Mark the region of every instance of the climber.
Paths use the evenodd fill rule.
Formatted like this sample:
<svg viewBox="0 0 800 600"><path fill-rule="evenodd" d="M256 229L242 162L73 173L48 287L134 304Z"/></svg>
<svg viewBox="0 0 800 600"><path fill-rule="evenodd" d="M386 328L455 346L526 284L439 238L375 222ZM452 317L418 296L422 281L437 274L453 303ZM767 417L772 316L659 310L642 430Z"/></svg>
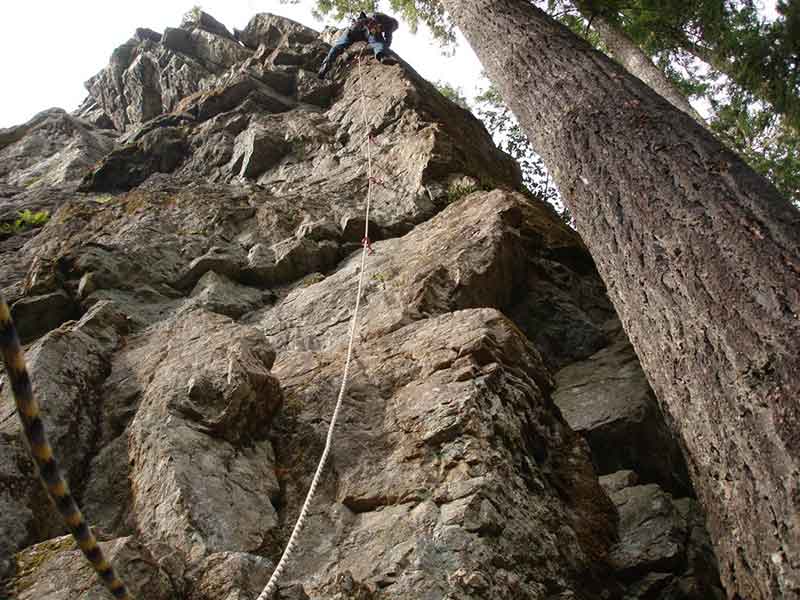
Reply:
<svg viewBox="0 0 800 600"><path fill-rule="evenodd" d="M333 46L325 59L319 71L319 78L323 80L338 56L347 48L354 43L360 41L366 41L372 49L377 60L383 63L388 59L388 51L391 45L393 32L399 27L397 20L385 14L378 12L367 15L363 11Z"/></svg>

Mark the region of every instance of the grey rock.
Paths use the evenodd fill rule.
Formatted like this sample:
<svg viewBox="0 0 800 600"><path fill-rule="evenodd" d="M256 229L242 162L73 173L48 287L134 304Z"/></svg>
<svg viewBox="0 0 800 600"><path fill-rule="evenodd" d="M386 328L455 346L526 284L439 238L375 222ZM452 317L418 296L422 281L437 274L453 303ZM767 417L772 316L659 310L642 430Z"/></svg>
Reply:
<svg viewBox="0 0 800 600"><path fill-rule="evenodd" d="M81 186L82 191L101 192L110 192L125 191L137 186L154 173L167 173L172 171L185 159L187 152L187 142L181 129L174 127L162 127L147 133L136 143L128 144L106 156L82 181Z"/></svg>
<svg viewBox="0 0 800 600"><path fill-rule="evenodd" d="M633 471L627 470L623 470L612 474L600 476L599 479L600 484L606 492L610 495L629 487L637 485L639 481L638 475Z"/></svg>
<svg viewBox="0 0 800 600"><path fill-rule="evenodd" d="M296 94L299 102L318 106L322 108L328 108L332 103L338 86L335 82L331 82L327 80L320 80L313 72L303 71L299 71L297 75L296 88Z"/></svg>
<svg viewBox="0 0 800 600"><path fill-rule="evenodd" d="M240 63L250 57L250 52L243 48L232 38L231 34L224 36L204 30L194 30L191 35L193 45L192 54L211 70L227 68Z"/></svg>
<svg viewBox="0 0 800 600"><path fill-rule="evenodd" d="M244 45L254 50L258 49L263 43L267 48L274 49L285 43L292 43L307 44L316 40L318 36L317 32L301 24L288 19L267 13L260 13L253 17L243 31L237 31L237 37Z"/></svg>
<svg viewBox="0 0 800 600"><path fill-rule="evenodd" d="M200 29L218 36L225 38L233 39L233 36L223 24L207 13L201 10L191 10L185 14L181 27L189 29Z"/></svg>
<svg viewBox="0 0 800 600"><path fill-rule="evenodd" d="M342 237L342 233L335 223L328 220L323 219L318 221L307 220L302 223L295 234L298 239L306 238L313 241L332 240L337 240Z"/></svg>
<svg viewBox="0 0 800 600"><path fill-rule="evenodd" d="M334 266L338 261L340 257L339 247L336 243L324 240L317 242L310 239L289 239L274 246L275 254L275 266L270 278L275 283L281 283L299 279L308 273L323 272Z"/></svg>
<svg viewBox="0 0 800 600"><path fill-rule="evenodd" d="M544 592L543 573L559 573L553 592L579 594L568 573L556 565L563 556L588 556L608 545L610 531L587 526L592 517L608 524L610 506L592 474L585 445L565 425L541 391L547 389L548 376L537 353L506 318L492 309L459 311L415 323L384 335L372 335L360 345L345 400L334 454L335 480L321 485L319 505L326 508L310 517L305 542L297 552L295 575L311 597L330 597L347 592L335 583L349 571L357 585L353 589L381 590L379 597L432 597L449 592L456 598L507 598L532 597ZM302 465L286 483L287 507L296 507L324 438L324 422L336 395L340 375L342 347L321 351L291 350L280 355L274 369L287 391L286 404L297 408L291 417L282 417L276 445L283 447L283 464ZM513 557L518 579L499 577L492 564L505 564L503 556L530 534L538 540ZM331 555L327 522L344 523L334 542L337 548L359 548L358 552ZM562 513L555 488L560 488L572 508ZM539 535L559 522L559 536ZM504 457L520 456L522 461L510 469ZM438 477L441 470L451 473L444 481Z"/></svg>
<svg viewBox="0 0 800 600"><path fill-rule="evenodd" d="M181 28L168 28L164 31L162 39L162 44L167 48L176 52L180 52L186 54L192 54L194 49L194 45L191 32Z"/></svg>
<svg viewBox="0 0 800 600"><path fill-rule="evenodd" d="M77 307L73 301L66 292L60 290L45 295L22 298L13 304L11 311L12 317L17 325L18 333L21 340L25 343L35 339L65 322L78 316Z"/></svg>
<svg viewBox="0 0 800 600"><path fill-rule="evenodd" d="M221 86L189 96L179 103L175 110L191 113L200 121L209 119L217 115L234 109L238 106L248 97L262 112L277 113L288 111L296 105L293 100L276 92L257 79L244 73L237 73Z"/></svg>
<svg viewBox="0 0 800 600"><path fill-rule="evenodd" d="M135 123L144 122L156 117L163 112L163 108L158 77L159 71L157 58L149 53L139 53L125 71L122 78L123 84L130 92L127 99L129 103L126 110L128 120Z"/></svg>
<svg viewBox="0 0 800 600"><path fill-rule="evenodd" d="M620 540L611 551L610 559L614 568L626 577L645 574L649 571L662 572L669 572L677 568L684 558L685 525L675 509L671 497L654 484L625 488L610 495L620 513L619 530Z"/></svg>
<svg viewBox="0 0 800 600"><path fill-rule="evenodd" d="M679 496L692 494L687 469L679 446L666 426L654 394L648 383L629 341L619 329L612 344L583 361L567 366L556 374L557 389L554 398L566 419L575 430L585 435L592 450L594 461L600 474L609 474L622 469L635 470L643 483L656 483Z"/></svg>
<svg viewBox="0 0 800 600"><path fill-rule="evenodd" d="M148 28L137 28L135 32L135 38L141 41L149 40L157 43L162 41L162 35Z"/></svg>
<svg viewBox="0 0 800 600"><path fill-rule="evenodd" d="M243 251L236 247L226 248L214 246L203 255L190 262L187 269L175 283L175 287L181 289L195 286L202 276L211 271L235 280L239 277L243 267L245 259Z"/></svg>
<svg viewBox="0 0 800 600"><path fill-rule="evenodd" d="M622 471L599 479L619 511L619 540L610 553L611 563L625 583L625 600L694 600L721 599L725 596L720 584L718 567L704 523L702 511L696 500L689 498L674 499L655 484L636 486L636 475L630 471Z"/></svg>
<svg viewBox="0 0 800 600"><path fill-rule="evenodd" d="M278 588L277 596L279 600L309 600L309 596L305 592L304 588L300 585L291 585L287 586L282 586Z"/></svg>
<svg viewBox="0 0 800 600"><path fill-rule="evenodd" d="M230 168L232 172L246 178L256 178L281 160L288 151L288 146L282 138L265 128L255 125L241 133L236 139Z"/></svg>
<svg viewBox="0 0 800 600"><path fill-rule="evenodd" d="M29 369L50 441L60 459L60 466L68 481L81 481L85 463L92 454L100 408L100 386L109 368L110 358L127 329L126 321L108 302L96 306L78 322L46 335L30 347L26 353ZM0 399L0 436L3 442L0 446L0 480L7 483L0 494L0 513L11 519L9 528L4 528L3 542L0 546L0 564L7 562L10 553L22 549L23 545L38 542L64 533L64 526L53 511L35 474L34 466L25 449L21 428L9 387L4 385Z"/></svg>
<svg viewBox="0 0 800 600"><path fill-rule="evenodd" d="M38 188L78 182L92 165L114 147L114 140L108 133L89 123L71 116L61 109L51 109L38 114L25 124L15 127L0 130L0 182L26 189Z"/></svg>
<svg viewBox="0 0 800 600"><path fill-rule="evenodd" d="M270 294L248 287L237 284L223 275L219 275L213 271L209 271L202 276L191 293L192 300L187 307L190 311L193 307L201 307L206 310L228 316L235 319L240 317L246 313L260 307L271 298Z"/></svg>
<svg viewBox="0 0 800 600"><path fill-rule="evenodd" d="M72 115L102 130L114 130L114 124L110 117L104 112L102 108L90 95L85 100Z"/></svg>

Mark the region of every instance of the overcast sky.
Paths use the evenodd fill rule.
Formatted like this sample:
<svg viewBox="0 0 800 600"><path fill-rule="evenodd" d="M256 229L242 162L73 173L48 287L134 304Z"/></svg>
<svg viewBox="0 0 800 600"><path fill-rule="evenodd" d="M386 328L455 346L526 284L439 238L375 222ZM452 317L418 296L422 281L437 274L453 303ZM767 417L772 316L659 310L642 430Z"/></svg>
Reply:
<svg viewBox="0 0 800 600"><path fill-rule="evenodd" d="M315 21L311 14L312 0L302 0L299 5L282 5L276 0L140 0L130 2L103 0L6 0L2 8L4 29L0 37L0 71L4 87L0 95L0 128L22 123L41 110L55 106L73 111L87 95L82 83L105 66L113 49L129 39L137 27L148 27L160 32L166 27L179 25L182 15L197 4L231 29L242 29L253 15L259 12L270 12L292 18L318 30L327 24ZM428 79L446 81L462 89L470 98L478 91L481 68L474 54L462 38L455 57L445 57L426 32L422 31L415 36L402 27L395 36L393 48ZM774 15L774 0L765 0L768 15Z"/></svg>

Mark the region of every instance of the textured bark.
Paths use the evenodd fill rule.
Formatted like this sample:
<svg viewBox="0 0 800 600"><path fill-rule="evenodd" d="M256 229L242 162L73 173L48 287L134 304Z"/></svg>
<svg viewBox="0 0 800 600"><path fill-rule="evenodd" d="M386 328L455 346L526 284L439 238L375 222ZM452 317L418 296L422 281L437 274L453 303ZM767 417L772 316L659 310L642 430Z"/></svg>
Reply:
<svg viewBox="0 0 800 600"><path fill-rule="evenodd" d="M704 124L704 119L691 105L685 96L665 75L639 47L618 26L599 15L584 14L602 41L611 53L612 57L631 73L640 79L675 107L688 114L700 124Z"/></svg>
<svg viewBox="0 0 800 600"><path fill-rule="evenodd" d="M728 593L752 599L800 598L800 364L800 214L766 182L689 117L529 3L512 0L442 0L478 54L487 71L549 167L593 255L650 380L686 450L696 489L705 507Z"/></svg>

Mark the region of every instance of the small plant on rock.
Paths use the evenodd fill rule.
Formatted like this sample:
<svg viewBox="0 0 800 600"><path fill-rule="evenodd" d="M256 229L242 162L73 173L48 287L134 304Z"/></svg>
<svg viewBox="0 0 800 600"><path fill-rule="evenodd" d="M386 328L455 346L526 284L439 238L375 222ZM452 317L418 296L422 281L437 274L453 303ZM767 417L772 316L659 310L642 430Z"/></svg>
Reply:
<svg viewBox="0 0 800 600"><path fill-rule="evenodd" d="M49 211L39 211L35 212L28 210L24 210L18 213L19 217L12 222L0 223L0 235L6 237L18 234L27 230L44 226L50 218Z"/></svg>
<svg viewBox="0 0 800 600"><path fill-rule="evenodd" d="M473 184L452 184L447 191L447 203L451 204L481 189L480 186Z"/></svg>

